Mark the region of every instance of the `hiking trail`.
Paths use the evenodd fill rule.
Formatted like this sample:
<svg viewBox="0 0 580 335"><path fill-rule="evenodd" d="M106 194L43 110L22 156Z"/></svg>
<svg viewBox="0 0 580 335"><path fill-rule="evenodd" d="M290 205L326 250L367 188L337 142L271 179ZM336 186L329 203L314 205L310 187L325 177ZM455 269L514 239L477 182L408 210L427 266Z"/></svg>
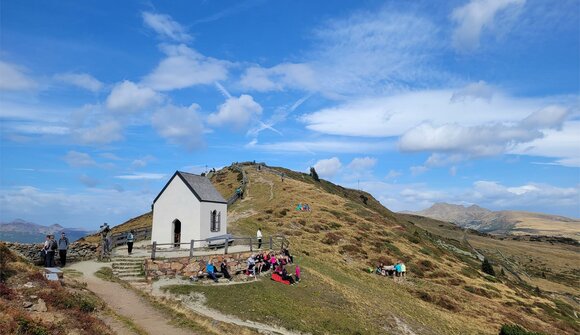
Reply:
<svg viewBox="0 0 580 335"><path fill-rule="evenodd" d="M156 309L146 300L131 290L124 287L118 283L106 281L95 276L94 273L103 267L111 267L110 263L103 263L92 260L71 264L70 268L81 272L84 276L76 279L87 283L87 288L106 302L109 307L117 314L129 319L139 328L150 334L190 335L195 333L190 330L179 328L168 323L168 318ZM135 333L127 328L123 331L115 330L119 333L126 334L133 334Z"/></svg>

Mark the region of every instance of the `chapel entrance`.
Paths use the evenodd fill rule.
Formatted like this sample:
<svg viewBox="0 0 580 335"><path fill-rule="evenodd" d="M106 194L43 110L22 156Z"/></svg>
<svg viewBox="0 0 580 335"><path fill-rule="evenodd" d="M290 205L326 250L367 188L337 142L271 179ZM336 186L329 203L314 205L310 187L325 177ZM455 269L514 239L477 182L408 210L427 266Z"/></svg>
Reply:
<svg viewBox="0 0 580 335"><path fill-rule="evenodd" d="M173 232L174 240L173 238L174 247L180 247L181 233L181 222L177 219L176 218L173 222Z"/></svg>

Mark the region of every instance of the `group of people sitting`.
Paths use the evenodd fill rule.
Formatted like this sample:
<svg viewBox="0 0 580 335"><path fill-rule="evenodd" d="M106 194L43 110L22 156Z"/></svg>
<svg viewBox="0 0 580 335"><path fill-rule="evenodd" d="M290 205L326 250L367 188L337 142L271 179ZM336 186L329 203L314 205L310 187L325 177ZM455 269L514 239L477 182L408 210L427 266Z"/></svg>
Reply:
<svg viewBox="0 0 580 335"><path fill-rule="evenodd" d="M272 270L272 279L285 282L289 284L294 284L300 280L300 267L296 264L295 271L295 275L293 276L287 272L286 265L294 263L294 259L287 248L283 248L279 254L274 254L274 252L265 252L251 255L246 261L247 265L245 272L247 276L256 278L257 276L270 270ZM225 260L220 263L219 272L212 262L208 261L206 264L205 272L208 278L212 279L214 282L218 282L218 272L226 279L231 281L233 278L229 271L226 261ZM189 280L196 281L203 276L203 271L201 271L196 275L192 275Z"/></svg>
<svg viewBox="0 0 580 335"><path fill-rule="evenodd" d="M255 277L266 271L272 270L272 279L279 281L286 282L292 285L300 280L300 267L296 264L294 277L287 271L286 266L293 263L294 259L287 248L283 248L280 253L276 255L272 252L268 252L264 251L263 253L254 254L247 259L247 263L246 276Z"/></svg>
<svg viewBox="0 0 580 335"><path fill-rule="evenodd" d="M311 211L311 209L309 205L309 204L306 203L306 204L299 203L296 208L297 211Z"/></svg>
<svg viewBox="0 0 580 335"><path fill-rule="evenodd" d="M385 265L384 263L380 263L377 267L374 273L385 276L402 277L406 277L406 265L400 260L399 260L393 265Z"/></svg>

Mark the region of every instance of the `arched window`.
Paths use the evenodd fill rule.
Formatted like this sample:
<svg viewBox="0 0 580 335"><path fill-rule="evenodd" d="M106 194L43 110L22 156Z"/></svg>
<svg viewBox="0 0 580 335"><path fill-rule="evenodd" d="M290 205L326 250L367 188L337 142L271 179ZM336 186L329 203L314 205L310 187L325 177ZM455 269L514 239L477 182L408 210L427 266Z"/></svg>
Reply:
<svg viewBox="0 0 580 335"><path fill-rule="evenodd" d="M221 221L221 212L217 212L217 210L212 210L214 211L210 211L210 228L211 232L218 232L220 231Z"/></svg>

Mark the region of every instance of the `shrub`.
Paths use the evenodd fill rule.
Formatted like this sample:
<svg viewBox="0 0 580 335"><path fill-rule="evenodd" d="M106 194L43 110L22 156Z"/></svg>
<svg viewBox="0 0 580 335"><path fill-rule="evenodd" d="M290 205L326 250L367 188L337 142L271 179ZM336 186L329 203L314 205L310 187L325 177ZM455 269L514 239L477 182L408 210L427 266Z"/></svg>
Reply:
<svg viewBox="0 0 580 335"><path fill-rule="evenodd" d="M330 245L334 245L338 243L341 239L341 237L339 234L331 232L328 232L322 240L323 243Z"/></svg>
<svg viewBox="0 0 580 335"><path fill-rule="evenodd" d="M486 257L484 259L481 266L481 270L485 273L495 277L495 272L492 266Z"/></svg>
<svg viewBox="0 0 580 335"><path fill-rule="evenodd" d="M501 328L499 334L500 335L541 335L541 333L531 332L530 332L526 330L520 326L515 324L507 325L509 324L504 324Z"/></svg>

